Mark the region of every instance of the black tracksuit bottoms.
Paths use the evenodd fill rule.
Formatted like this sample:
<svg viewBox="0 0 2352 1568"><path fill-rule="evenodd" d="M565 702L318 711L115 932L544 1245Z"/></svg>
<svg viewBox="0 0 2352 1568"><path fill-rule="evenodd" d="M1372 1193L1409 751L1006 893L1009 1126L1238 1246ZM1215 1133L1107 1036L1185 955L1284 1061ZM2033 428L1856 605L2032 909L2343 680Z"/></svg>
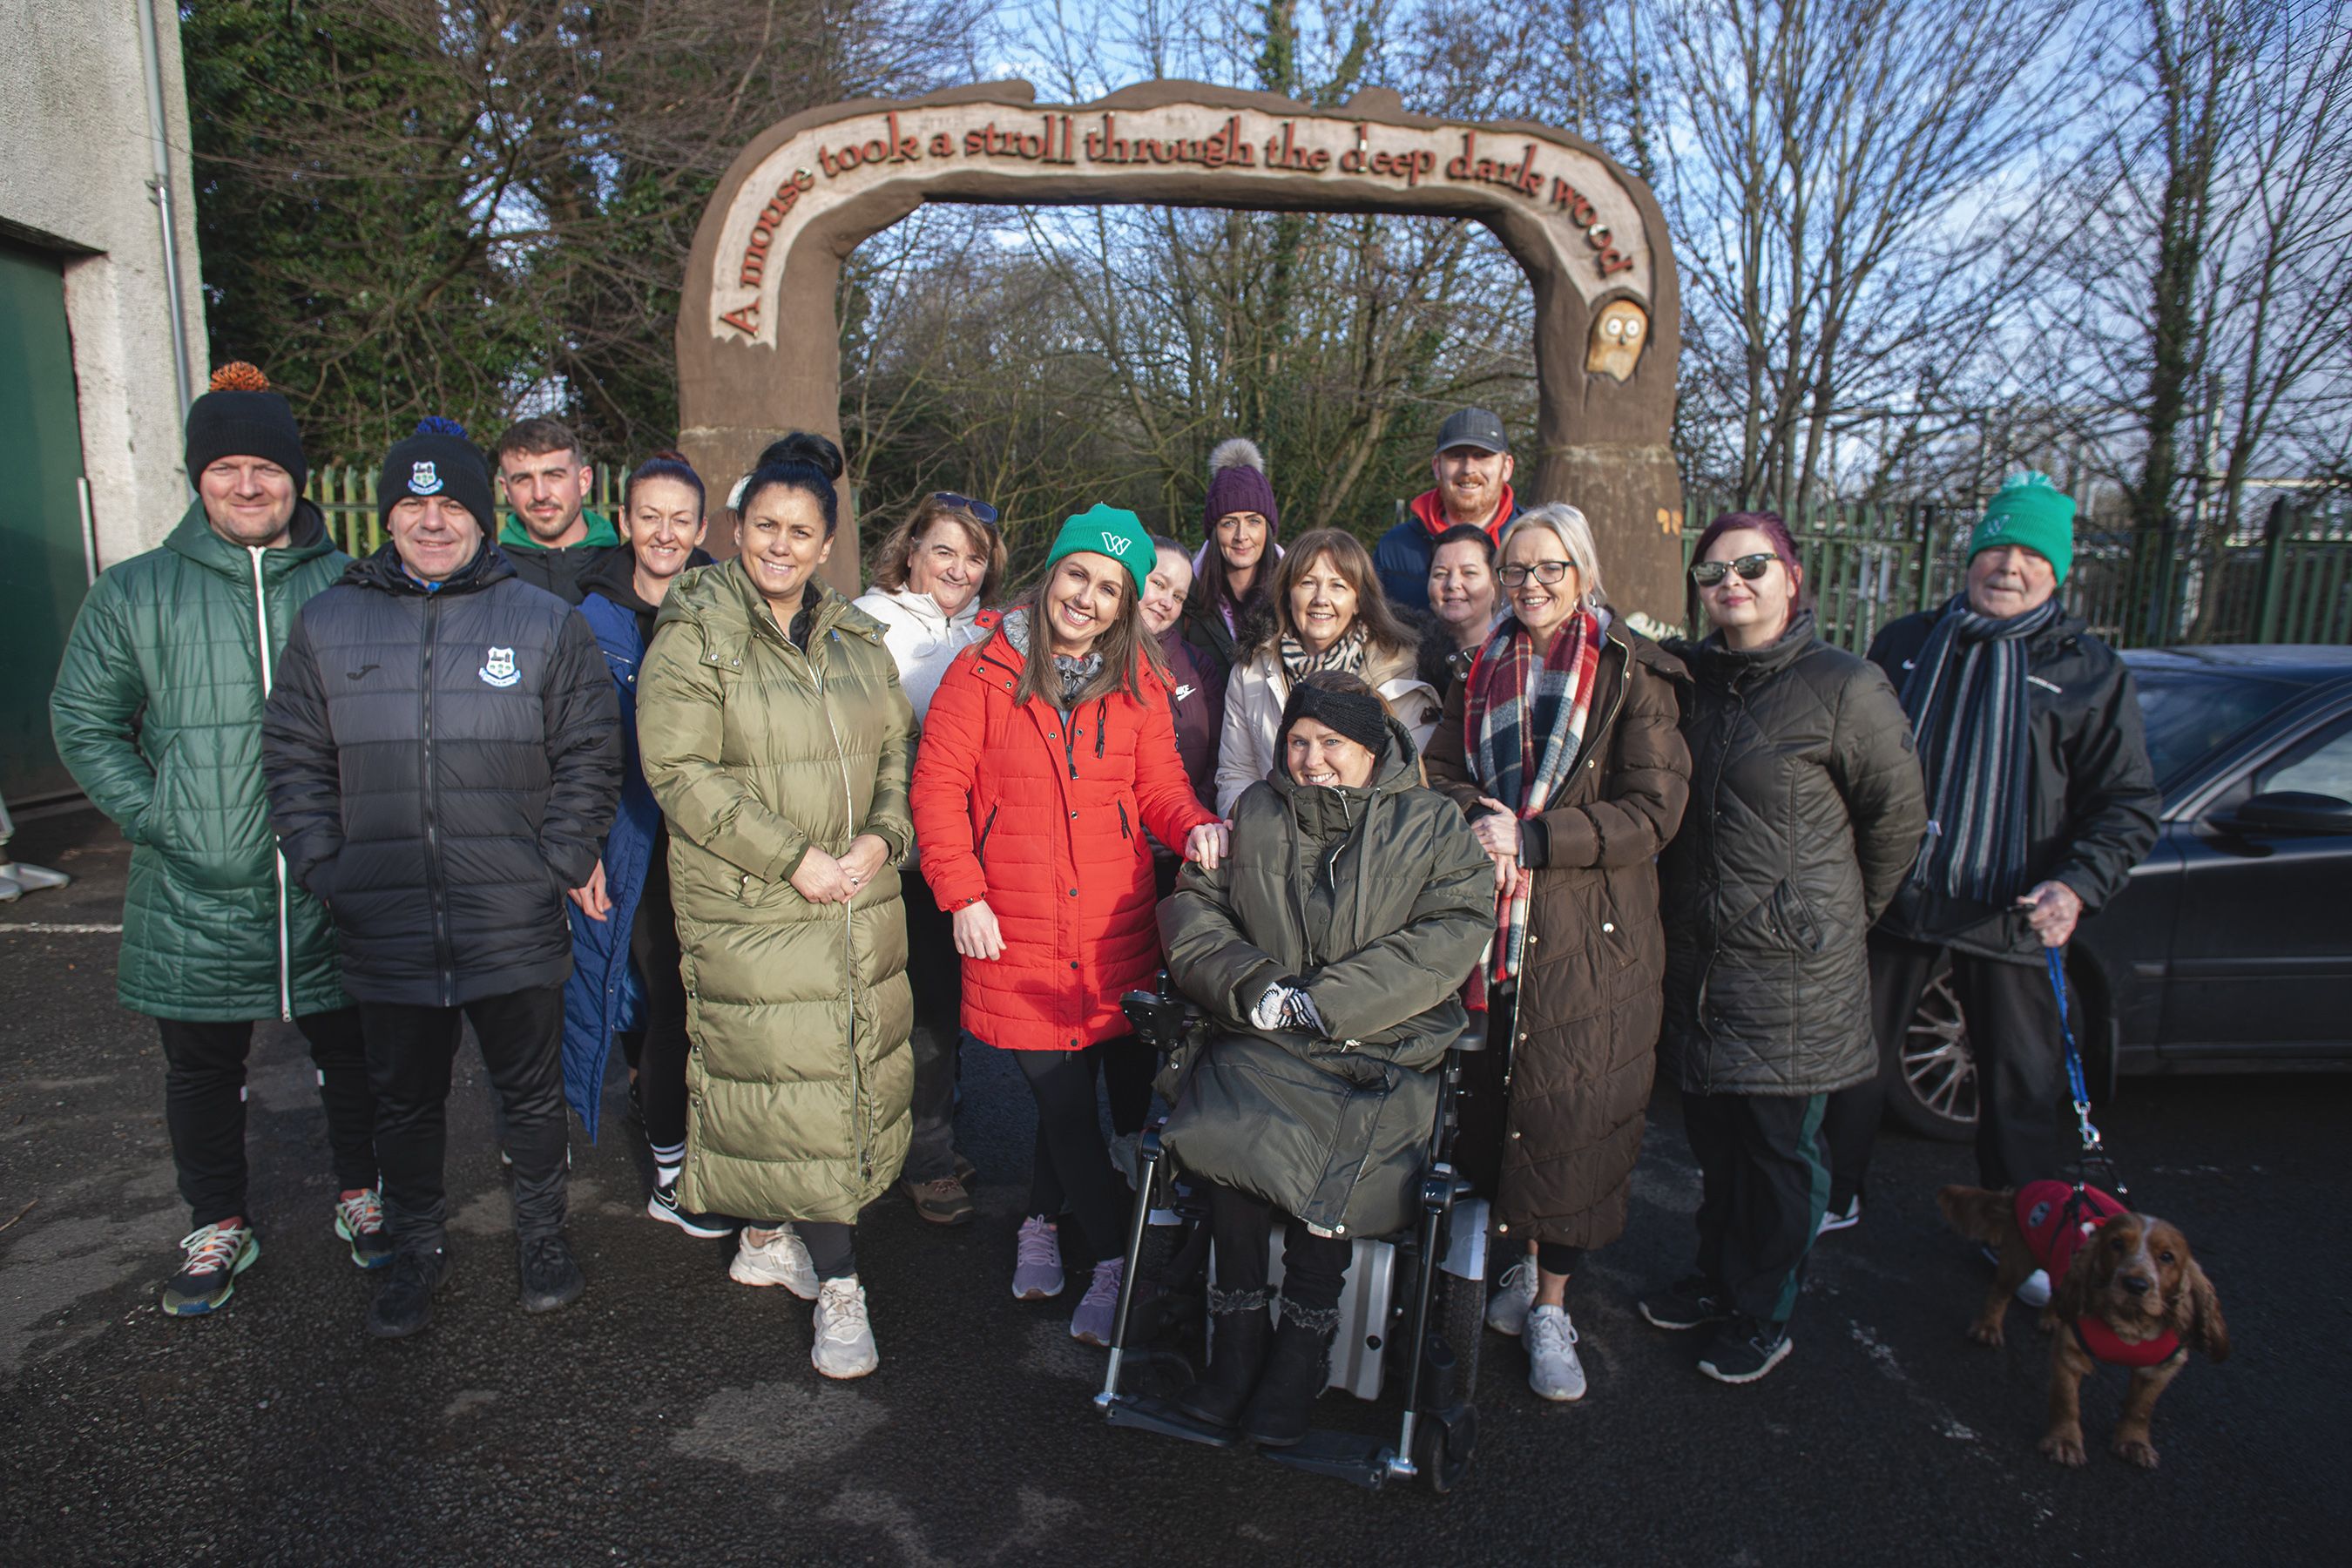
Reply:
<svg viewBox="0 0 2352 1568"><path fill-rule="evenodd" d="M370 1074L376 1099L376 1141L388 1230L399 1249L434 1251L446 1246L446 1102L464 1022L471 1021L504 1122L504 1147L512 1161L512 1200L517 1234L527 1241L560 1233L566 1218L567 1129L560 1057L563 1014L561 984L490 996L454 1007L375 1003L360 1005Z"/></svg>
<svg viewBox="0 0 2352 1568"><path fill-rule="evenodd" d="M252 1217L247 1197L246 1082L254 1023L158 1019L166 1068L166 1119L181 1192L197 1228L236 1216ZM347 1007L296 1018L315 1065L338 1191L352 1191L375 1185L374 1113L358 1013Z"/></svg>
<svg viewBox="0 0 2352 1568"><path fill-rule="evenodd" d="M2002 962L1956 952L1950 954L1952 987L1965 1023L1976 1072L1978 1110L1975 1146L1981 1185L1996 1190L2056 1175L2062 1168L2060 1115L2065 1096L2060 1021L2047 971L2041 963ZM1896 1056L1941 954L1935 947L1873 935L1869 946L1874 1033L1883 1056ZM1884 1111L1885 1088L1876 1077L1832 1096L1823 1128L1832 1170L1832 1205L1840 1208L1865 1192L1868 1167Z"/></svg>
<svg viewBox="0 0 2352 1568"><path fill-rule="evenodd" d="M913 1031L910 1042L914 1068L910 1142L902 1173L907 1183L919 1184L953 1177L957 1167L954 1121L962 1030L961 1025L961 962L954 947L951 914L940 909L934 893L917 869L902 874L901 892L907 929L908 974L913 992Z"/></svg>
<svg viewBox="0 0 2352 1568"><path fill-rule="evenodd" d="M1696 1217L1698 1272L1728 1295L1735 1311L1763 1322L1785 1324L1794 1309L1805 1263L1827 1204L1830 1176L1818 1143L1827 1095L1790 1096L1684 1093L1682 1102L1687 1139L1702 1170L1703 1192Z"/></svg>

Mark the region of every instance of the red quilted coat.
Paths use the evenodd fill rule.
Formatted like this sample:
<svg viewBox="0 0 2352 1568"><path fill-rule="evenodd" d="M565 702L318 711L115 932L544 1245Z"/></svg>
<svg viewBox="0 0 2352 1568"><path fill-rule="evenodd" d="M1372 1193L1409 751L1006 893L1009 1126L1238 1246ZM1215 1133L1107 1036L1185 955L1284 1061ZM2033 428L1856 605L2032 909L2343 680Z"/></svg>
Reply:
<svg viewBox="0 0 2352 1568"><path fill-rule="evenodd" d="M1148 984L1160 963L1151 852L1144 830L1180 847L1193 827L1218 820L1194 795L1178 755L1168 695L1146 668L1140 701L1123 691L1084 702L1066 719L1041 697L1015 706L1022 657L1002 630L954 658L926 715L912 781L912 805L924 873L942 910L954 910L985 899L998 920L1005 948L998 961L962 961L962 1022L974 1037L991 1045L1013 1049L1074 1049L1129 1032L1118 1001L1123 991Z"/></svg>

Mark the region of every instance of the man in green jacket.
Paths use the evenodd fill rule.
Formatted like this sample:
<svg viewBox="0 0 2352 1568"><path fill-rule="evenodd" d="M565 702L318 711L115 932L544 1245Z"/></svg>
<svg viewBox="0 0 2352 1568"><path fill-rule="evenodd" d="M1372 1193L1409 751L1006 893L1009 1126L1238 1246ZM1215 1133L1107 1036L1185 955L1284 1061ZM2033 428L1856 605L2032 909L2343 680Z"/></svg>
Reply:
<svg viewBox="0 0 2352 1568"><path fill-rule="evenodd" d="M553 418L535 417L515 422L501 436L492 455L502 492L512 509L496 540L519 578L577 606L585 597L579 582L588 566L621 542L614 523L584 504L593 492L594 472L570 427Z"/></svg>
<svg viewBox="0 0 2352 1568"><path fill-rule="evenodd" d="M68 643L50 702L56 748L83 790L132 843L117 991L125 1007L158 1019L166 1066L166 1117L182 1194L193 1211L182 1267L161 1297L164 1312L189 1317L218 1310L260 1252L247 1194L245 1079L254 1020L292 1020L316 1062L339 1194L333 1225L362 1269L389 1263L372 1131L374 1112L358 1018L341 987L332 932L320 904L289 880L270 829L260 767L262 714L278 655L302 603L337 580L349 563L330 539L319 509L299 497L307 468L289 405L250 364L225 365L188 414L184 459L200 494L163 546L108 568L86 596Z"/></svg>

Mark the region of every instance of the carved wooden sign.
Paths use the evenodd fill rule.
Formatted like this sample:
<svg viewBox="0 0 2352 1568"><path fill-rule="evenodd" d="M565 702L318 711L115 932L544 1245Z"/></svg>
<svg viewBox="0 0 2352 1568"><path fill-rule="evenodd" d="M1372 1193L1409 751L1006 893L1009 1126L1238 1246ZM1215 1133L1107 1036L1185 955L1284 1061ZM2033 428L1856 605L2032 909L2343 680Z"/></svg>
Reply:
<svg viewBox="0 0 2352 1568"><path fill-rule="evenodd" d="M1651 516L1681 504L1667 443L1679 338L1675 271L1656 204L1644 185L1591 147L1556 130L1523 123L1466 124L1406 113L1393 92L1370 89L1337 110L1318 110L1270 95L1180 82L1150 82L1087 105L1038 106L1025 82L964 88L914 100L835 105L781 122L745 148L714 193L690 254L677 331L685 447L722 487L782 428L838 431L837 329L832 306L841 261L857 243L929 201L1050 205L1168 204L1258 209L1394 212L1475 218L1493 229L1532 282L1539 407L1535 439L1519 449L1521 497L1573 500L1595 519L1612 589L1633 605L1664 612L1679 606L1679 559L1662 550ZM855 580L855 542L832 554L837 582Z"/></svg>

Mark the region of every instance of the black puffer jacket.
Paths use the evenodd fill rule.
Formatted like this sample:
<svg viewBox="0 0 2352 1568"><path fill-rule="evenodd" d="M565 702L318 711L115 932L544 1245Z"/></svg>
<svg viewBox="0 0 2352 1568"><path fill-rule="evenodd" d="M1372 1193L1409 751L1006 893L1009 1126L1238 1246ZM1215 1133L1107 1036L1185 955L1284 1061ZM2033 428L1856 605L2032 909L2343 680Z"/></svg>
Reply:
<svg viewBox="0 0 2352 1568"><path fill-rule="evenodd" d="M1692 756L1691 802L1680 832L1660 859L1667 957L1662 1046L1685 1092L1808 1095L1846 1088L1875 1071L1864 937L1914 863L1927 817L1909 724L1885 675L1865 660L1821 642L1806 612L1780 640L1759 651L1732 651L1717 637L1677 647L1695 680L1680 725Z"/></svg>
<svg viewBox="0 0 2352 1568"><path fill-rule="evenodd" d="M564 980L572 963L563 890L587 881L614 813L622 759L616 704L605 662L584 619L556 597L516 580L503 554L488 547L434 593L409 578L389 542L304 606L282 656L264 722L264 763L272 815L292 877L327 904L337 926L346 990L359 1001L446 1006Z"/></svg>
<svg viewBox="0 0 2352 1568"><path fill-rule="evenodd" d="M2160 799L2147 751L2143 721L2129 668L2079 616L2064 615L2032 638L2029 647L2030 743L2027 886L2055 879L2080 896L2087 917L2115 896L2155 844ZM1887 934L2010 962L2041 966L2044 952L2039 937L2017 911L1950 896L1907 879L1880 925ZM1901 690L1941 611L1905 616L1882 629L1867 656Z"/></svg>

